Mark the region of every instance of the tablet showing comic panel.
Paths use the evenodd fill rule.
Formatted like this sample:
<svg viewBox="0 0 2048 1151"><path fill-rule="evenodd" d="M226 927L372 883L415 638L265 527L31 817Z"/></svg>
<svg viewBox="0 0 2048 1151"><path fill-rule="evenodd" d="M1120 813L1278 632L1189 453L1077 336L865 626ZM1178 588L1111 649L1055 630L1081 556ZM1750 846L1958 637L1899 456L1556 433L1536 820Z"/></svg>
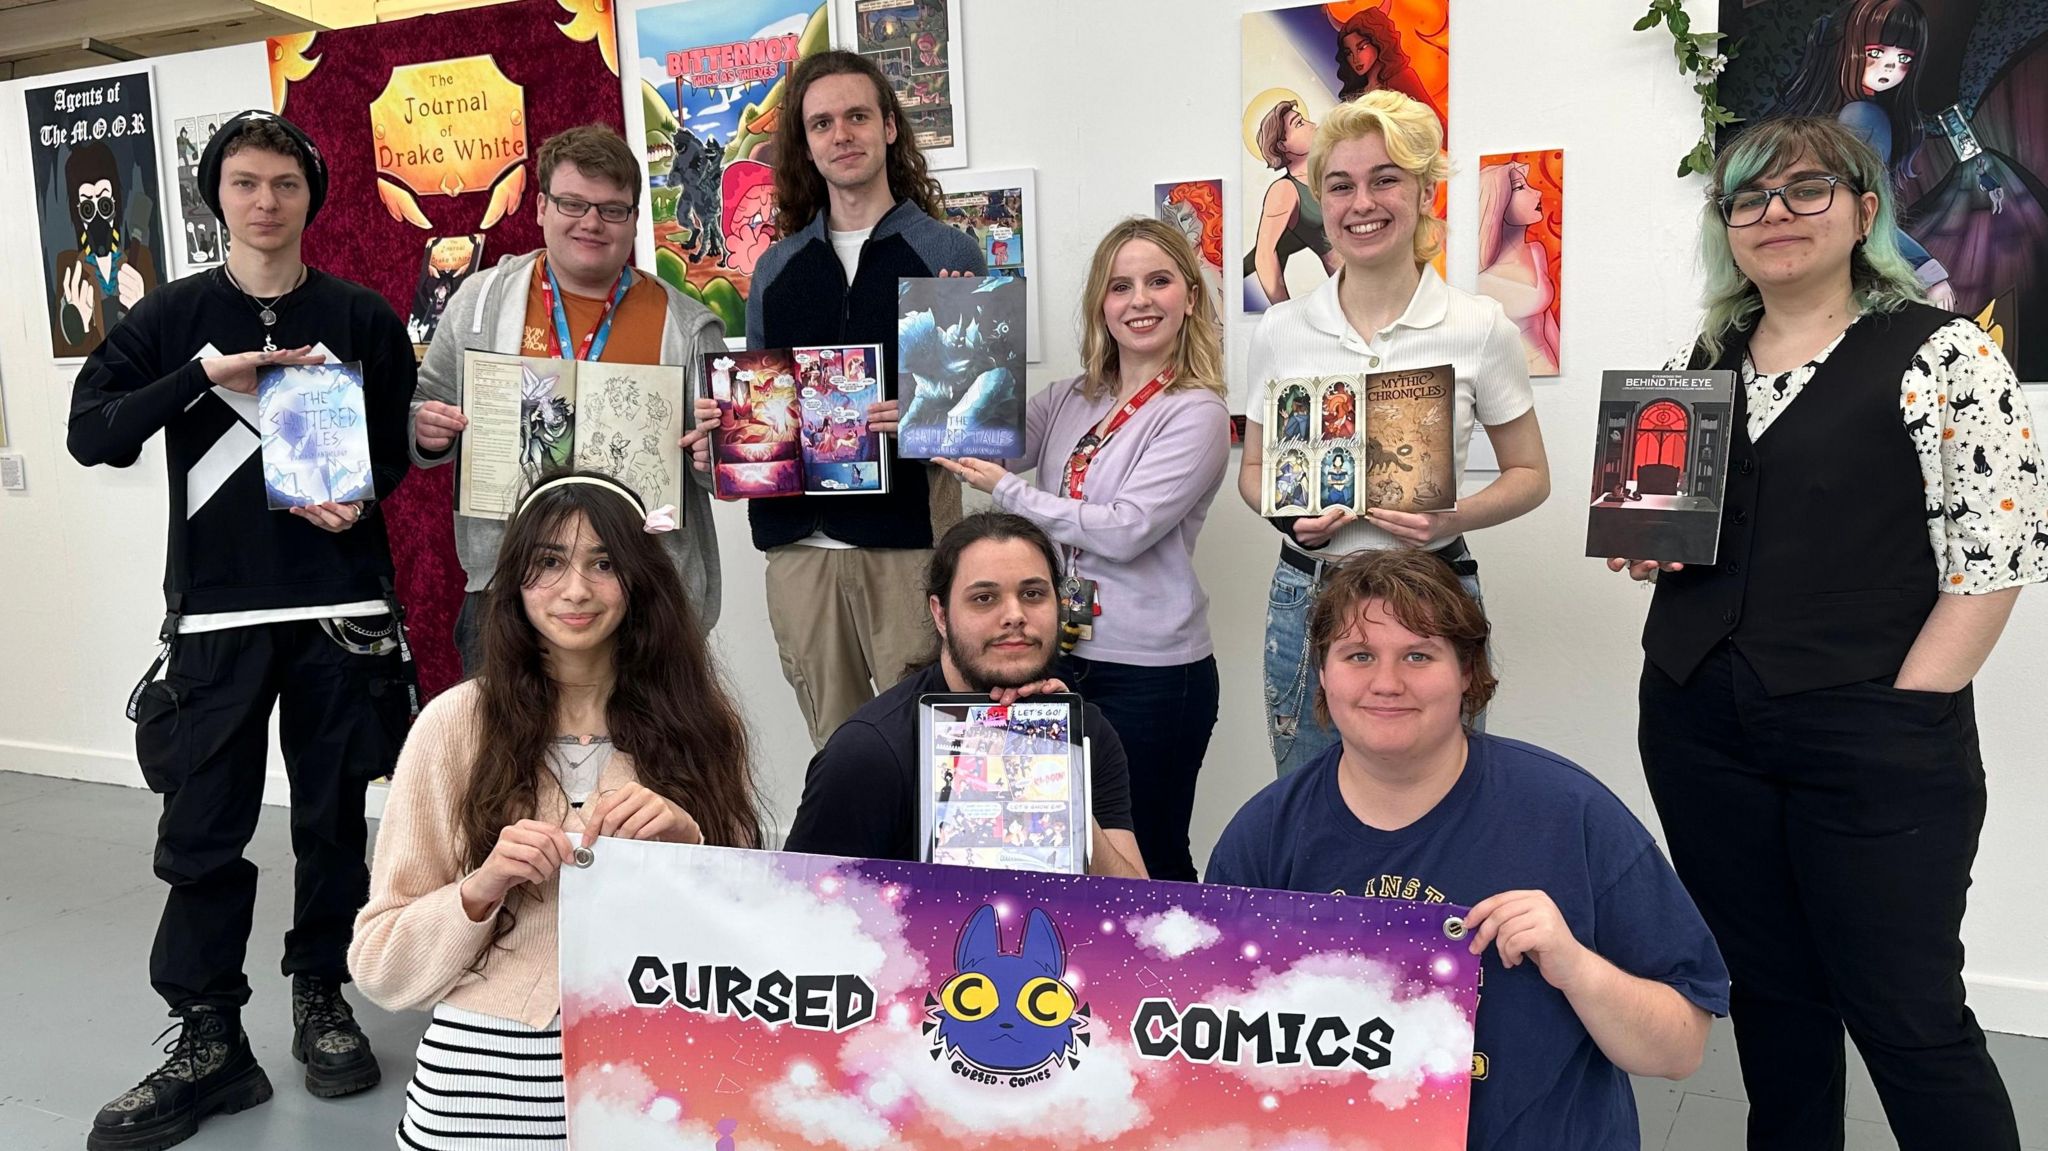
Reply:
<svg viewBox="0 0 2048 1151"><path fill-rule="evenodd" d="M932 171L962 168L968 163L964 84L961 21L965 0L833 0L837 46L871 58L887 77L903 109L907 126Z"/></svg>

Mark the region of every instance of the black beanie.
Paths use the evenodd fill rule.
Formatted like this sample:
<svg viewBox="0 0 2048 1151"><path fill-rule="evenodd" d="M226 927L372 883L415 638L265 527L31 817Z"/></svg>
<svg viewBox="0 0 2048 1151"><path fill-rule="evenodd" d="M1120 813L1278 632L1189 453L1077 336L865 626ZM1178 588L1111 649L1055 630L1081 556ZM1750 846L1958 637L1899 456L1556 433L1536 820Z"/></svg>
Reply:
<svg viewBox="0 0 2048 1151"><path fill-rule="evenodd" d="M217 218L225 222L220 203L221 168L227 145L237 135L260 123L277 126L297 144L303 156L310 199L306 221L308 227L324 202L328 183L327 168L324 160L308 135L292 122L276 114L259 110L250 110L236 114L214 132L199 161L197 176L201 197Z"/></svg>

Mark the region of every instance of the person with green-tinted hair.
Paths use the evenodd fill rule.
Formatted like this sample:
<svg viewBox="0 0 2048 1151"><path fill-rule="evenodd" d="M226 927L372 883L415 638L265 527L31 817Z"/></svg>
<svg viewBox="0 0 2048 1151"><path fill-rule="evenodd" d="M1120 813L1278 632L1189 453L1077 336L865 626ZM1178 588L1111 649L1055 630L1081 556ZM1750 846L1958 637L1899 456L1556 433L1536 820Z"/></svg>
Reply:
<svg viewBox="0 0 2048 1151"><path fill-rule="evenodd" d="M1706 275L1703 328L1670 365L1737 372L1720 545L1713 565L1660 563L1657 556L1613 557L1609 568L1657 582L1644 638L1639 747L1673 862L1720 942L1733 978L1731 1009L1750 1107L1749 1148L1842 1148L1846 1034L1860 1049L1902 1151L1950 1147L2018 1151L2014 1110L1964 995L1960 925L1987 798L1970 683L1999 637L2022 586L2048 579L2048 553L2031 542L2048 530L2048 499L2027 403L1996 341L1968 320L1931 306L1897 240L1895 205L1882 158L1830 116L1759 122L1721 152L1699 244Z"/></svg>

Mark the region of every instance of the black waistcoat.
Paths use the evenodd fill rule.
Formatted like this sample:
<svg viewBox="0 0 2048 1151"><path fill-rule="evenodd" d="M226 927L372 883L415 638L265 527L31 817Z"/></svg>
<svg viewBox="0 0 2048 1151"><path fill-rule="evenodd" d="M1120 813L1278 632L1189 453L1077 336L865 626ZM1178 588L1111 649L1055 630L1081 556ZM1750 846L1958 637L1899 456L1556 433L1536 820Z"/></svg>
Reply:
<svg viewBox="0 0 2048 1151"><path fill-rule="evenodd" d="M1928 537L1928 519L1946 513L1939 494L1925 491L1918 455L1900 414L1902 376L1924 341L1954 315L1912 303L1896 313L1870 313L1855 323L1795 400L1777 415L1760 443L1748 436L1745 387L1737 385L1731 451L1717 564L1661 573L1643 637L1649 660L1682 683L1721 640L1731 640L1773 696L1895 675L1937 600L1939 569ZM1737 332L1711 367L1738 371L1748 350L1749 332Z"/></svg>

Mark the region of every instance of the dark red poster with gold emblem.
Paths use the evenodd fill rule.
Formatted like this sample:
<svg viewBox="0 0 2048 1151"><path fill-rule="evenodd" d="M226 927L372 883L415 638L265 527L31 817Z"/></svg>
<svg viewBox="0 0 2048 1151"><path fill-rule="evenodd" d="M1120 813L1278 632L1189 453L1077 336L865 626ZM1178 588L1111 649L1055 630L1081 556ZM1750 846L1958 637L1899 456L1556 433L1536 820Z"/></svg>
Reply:
<svg viewBox="0 0 2048 1151"><path fill-rule="evenodd" d="M356 28L274 38L268 45L274 108L309 133L330 164L329 196L303 243L308 264L367 286L384 296L401 317L411 313L419 284L422 246L436 237L480 237L489 263L541 247L533 156L547 137L572 126L599 122L623 131L615 24L609 0L522 0ZM452 539L452 467L414 472L384 508L423 689L430 696L461 678L451 637L465 582Z"/></svg>

